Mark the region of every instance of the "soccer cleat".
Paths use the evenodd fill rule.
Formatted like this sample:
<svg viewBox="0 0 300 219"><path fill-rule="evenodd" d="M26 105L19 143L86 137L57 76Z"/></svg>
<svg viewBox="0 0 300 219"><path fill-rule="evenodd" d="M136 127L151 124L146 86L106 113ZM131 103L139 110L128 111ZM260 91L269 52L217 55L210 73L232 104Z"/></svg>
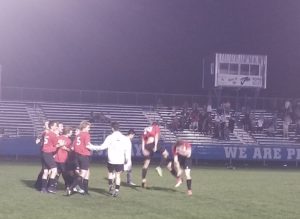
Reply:
<svg viewBox="0 0 300 219"><path fill-rule="evenodd" d="M68 186L66 189L66 195L69 196L73 193L72 192L70 188Z"/></svg>
<svg viewBox="0 0 300 219"><path fill-rule="evenodd" d="M45 188L43 188L39 191L42 193L48 193L47 189Z"/></svg>
<svg viewBox="0 0 300 219"><path fill-rule="evenodd" d="M113 185L109 185L109 192L112 196L113 195L115 190L114 191L114 186Z"/></svg>
<svg viewBox="0 0 300 219"><path fill-rule="evenodd" d="M162 177L162 171L161 166L160 168L159 166L155 168L159 176Z"/></svg>
<svg viewBox="0 0 300 219"><path fill-rule="evenodd" d="M49 192L47 193L55 194L56 193L56 189L53 187L49 187L47 191Z"/></svg>
<svg viewBox="0 0 300 219"><path fill-rule="evenodd" d="M136 184L132 182L128 182L128 184L132 186L136 186Z"/></svg>
<svg viewBox="0 0 300 219"><path fill-rule="evenodd" d="M143 188L147 188L147 184L145 179L143 180L142 181L141 187Z"/></svg>
<svg viewBox="0 0 300 219"><path fill-rule="evenodd" d="M112 197L117 197L119 195L119 191L117 190L116 190L112 193Z"/></svg>
<svg viewBox="0 0 300 219"><path fill-rule="evenodd" d="M180 186L181 185L183 181L182 178L178 177L177 180L177 182L174 187L176 188Z"/></svg>
<svg viewBox="0 0 300 219"><path fill-rule="evenodd" d="M82 189L77 185L77 186L73 188L73 191L78 193L83 194L86 192Z"/></svg>
<svg viewBox="0 0 300 219"><path fill-rule="evenodd" d="M188 196L192 196L192 190L188 190L187 192Z"/></svg>

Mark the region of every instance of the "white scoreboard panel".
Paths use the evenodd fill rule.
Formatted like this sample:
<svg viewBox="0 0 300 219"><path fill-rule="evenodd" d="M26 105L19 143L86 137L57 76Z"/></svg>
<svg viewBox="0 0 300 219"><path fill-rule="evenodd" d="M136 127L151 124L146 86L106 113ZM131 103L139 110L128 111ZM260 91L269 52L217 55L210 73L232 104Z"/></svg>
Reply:
<svg viewBox="0 0 300 219"><path fill-rule="evenodd" d="M232 54L227 54L217 53L215 57L215 87L241 87L266 88L267 64L267 56L259 55L254 55Z"/></svg>

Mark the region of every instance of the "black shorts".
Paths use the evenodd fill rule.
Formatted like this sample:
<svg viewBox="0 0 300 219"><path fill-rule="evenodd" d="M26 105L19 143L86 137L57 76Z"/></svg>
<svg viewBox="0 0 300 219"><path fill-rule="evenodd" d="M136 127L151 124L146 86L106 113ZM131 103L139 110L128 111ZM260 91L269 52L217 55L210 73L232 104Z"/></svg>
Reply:
<svg viewBox="0 0 300 219"><path fill-rule="evenodd" d="M153 142L154 143L146 144L145 145L145 151L146 149L149 153L149 155L143 157L146 159L148 159L152 158L154 153L156 153L153 151L155 143ZM162 153L161 154L166 150L164 146L160 146L162 145L160 144L157 145L157 150L156 152Z"/></svg>
<svg viewBox="0 0 300 219"><path fill-rule="evenodd" d="M107 163L107 168L109 173L110 171L110 173L115 171L116 172L123 172L124 170L124 164L115 164Z"/></svg>
<svg viewBox="0 0 300 219"><path fill-rule="evenodd" d="M69 171L67 172L71 171L75 171L76 169L79 165L74 161L70 162L72 161L67 161L66 164L66 171Z"/></svg>
<svg viewBox="0 0 300 219"><path fill-rule="evenodd" d="M178 160L181 168L184 169L191 169L192 164L192 160L191 157L187 157L179 155L178 156Z"/></svg>
<svg viewBox="0 0 300 219"><path fill-rule="evenodd" d="M53 156L53 153L49 153L43 152L42 155L42 163L43 169L49 169L56 168L57 166Z"/></svg>
<svg viewBox="0 0 300 219"><path fill-rule="evenodd" d="M57 167L58 173L59 174L66 172L66 163L57 163Z"/></svg>
<svg viewBox="0 0 300 219"><path fill-rule="evenodd" d="M89 156L85 156L80 154L76 154L76 163L77 167L76 169L80 168L78 169L82 170L88 170L90 165L90 161Z"/></svg>

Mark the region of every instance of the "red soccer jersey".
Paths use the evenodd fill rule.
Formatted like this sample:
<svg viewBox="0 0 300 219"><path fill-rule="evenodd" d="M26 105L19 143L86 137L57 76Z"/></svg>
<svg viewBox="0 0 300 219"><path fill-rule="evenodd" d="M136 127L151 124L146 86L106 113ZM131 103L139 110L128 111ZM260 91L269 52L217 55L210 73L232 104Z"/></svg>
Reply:
<svg viewBox="0 0 300 219"><path fill-rule="evenodd" d="M58 163L65 163L68 157L68 151L64 150L66 149L60 148L59 148L55 156L55 161ZM64 141L67 148L71 148L71 142L70 138L69 138L65 136L59 136L58 139Z"/></svg>
<svg viewBox="0 0 300 219"><path fill-rule="evenodd" d="M153 125L155 126L150 126L146 128L145 129L145 130L142 137L145 141L150 137L154 137L157 135L155 134L160 134L160 129L158 125Z"/></svg>
<svg viewBox="0 0 300 219"><path fill-rule="evenodd" d="M176 145L178 146L174 145L173 148L173 153L174 157L175 155L179 155L186 156L186 151L191 150L191 145L190 143L186 141L182 141L181 144Z"/></svg>
<svg viewBox="0 0 300 219"><path fill-rule="evenodd" d="M90 134L87 132L81 132L75 137L74 142L74 151L79 154L86 156L90 156L91 155L90 150L86 148L86 147L90 141Z"/></svg>
<svg viewBox="0 0 300 219"><path fill-rule="evenodd" d="M56 147L56 146L58 142L58 137L55 133L51 131L46 131L44 137L43 142L43 146L42 151L46 153L51 153L55 152L57 148Z"/></svg>

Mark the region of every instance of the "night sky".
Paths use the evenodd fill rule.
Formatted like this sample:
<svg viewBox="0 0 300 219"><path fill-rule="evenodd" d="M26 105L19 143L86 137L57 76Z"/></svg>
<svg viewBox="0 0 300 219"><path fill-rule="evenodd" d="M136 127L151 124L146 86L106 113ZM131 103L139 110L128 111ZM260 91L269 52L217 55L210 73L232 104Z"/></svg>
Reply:
<svg viewBox="0 0 300 219"><path fill-rule="evenodd" d="M300 0L294 0L21 0L0 0L0 63L3 69L2 85L9 86L82 89L103 90L202 94L201 85L202 59L215 52L268 55L268 67L267 94L273 96L300 96Z"/></svg>

